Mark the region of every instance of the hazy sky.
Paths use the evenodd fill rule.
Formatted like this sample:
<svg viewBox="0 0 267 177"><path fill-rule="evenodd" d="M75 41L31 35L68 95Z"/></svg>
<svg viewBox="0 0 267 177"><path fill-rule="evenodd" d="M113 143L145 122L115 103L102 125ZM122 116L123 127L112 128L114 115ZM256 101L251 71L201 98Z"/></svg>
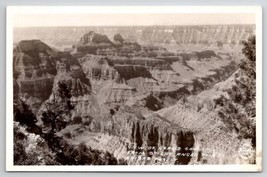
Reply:
<svg viewBox="0 0 267 177"><path fill-rule="evenodd" d="M30 14L17 15L13 17L13 22L15 27L45 26L136 26L165 25L202 25L225 24L255 24L255 15L253 14L237 13L225 14L205 14L200 14L40 14L28 15Z"/></svg>

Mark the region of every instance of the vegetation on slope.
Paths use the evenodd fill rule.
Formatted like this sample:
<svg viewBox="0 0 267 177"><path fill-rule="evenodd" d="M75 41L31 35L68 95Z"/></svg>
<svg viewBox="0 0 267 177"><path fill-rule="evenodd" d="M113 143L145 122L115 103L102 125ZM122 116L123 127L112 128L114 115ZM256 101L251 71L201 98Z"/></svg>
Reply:
<svg viewBox="0 0 267 177"><path fill-rule="evenodd" d="M243 48L242 52L245 57L242 61L239 67L239 72L235 74L235 83L232 88L227 90L229 97L222 96L215 100L216 106L220 108L218 114L221 119L230 130L237 132L239 136L239 138L250 139L254 148L255 148L256 144L256 66L256 48L255 44L256 44L255 36L251 36L248 40L243 42Z"/></svg>
<svg viewBox="0 0 267 177"><path fill-rule="evenodd" d="M55 94L58 97L50 102L45 103L47 109L42 115L42 119L45 125L40 128L36 124L36 117L27 106L24 102L14 105L14 121L20 121L18 122L14 122L14 164L17 165L116 165L119 163L125 164L125 161L119 161L110 153L92 149L81 142L79 145L68 144L63 138L55 134L57 132L66 127L68 123L65 119L66 117L70 116L70 112L73 108L70 102L70 90L65 82L58 83L58 88ZM32 131L37 129L40 131Z"/></svg>

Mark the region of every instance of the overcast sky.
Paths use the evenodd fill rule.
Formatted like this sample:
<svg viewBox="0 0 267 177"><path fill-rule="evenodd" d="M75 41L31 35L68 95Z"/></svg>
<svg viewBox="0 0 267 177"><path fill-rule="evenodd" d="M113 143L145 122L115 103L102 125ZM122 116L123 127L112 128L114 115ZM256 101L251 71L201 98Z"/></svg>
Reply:
<svg viewBox="0 0 267 177"><path fill-rule="evenodd" d="M253 14L238 13L224 14L205 14L200 14L40 14L28 15L30 14L17 15L13 17L13 23L15 27L20 27L43 26L136 26L165 25L205 25L228 24L255 24L255 15Z"/></svg>

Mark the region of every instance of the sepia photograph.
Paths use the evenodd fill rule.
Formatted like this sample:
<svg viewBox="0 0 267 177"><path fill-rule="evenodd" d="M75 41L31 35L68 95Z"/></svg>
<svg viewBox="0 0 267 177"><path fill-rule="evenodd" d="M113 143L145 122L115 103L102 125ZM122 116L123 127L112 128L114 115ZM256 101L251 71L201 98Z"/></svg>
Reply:
<svg viewBox="0 0 267 177"><path fill-rule="evenodd" d="M16 7L9 6L7 10L7 56L6 139L6 167L8 171L151 171L159 172L200 171L241 171L256 172L262 170L262 68L262 30L261 7L257 6L238 7L210 6L163 6L102 6L79 7L69 6L33 7L27 6Z"/></svg>

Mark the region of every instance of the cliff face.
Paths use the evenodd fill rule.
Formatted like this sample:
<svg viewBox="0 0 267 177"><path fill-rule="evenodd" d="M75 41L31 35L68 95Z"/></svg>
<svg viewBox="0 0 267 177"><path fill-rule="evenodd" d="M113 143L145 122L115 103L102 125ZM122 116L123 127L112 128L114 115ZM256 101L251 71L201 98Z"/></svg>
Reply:
<svg viewBox="0 0 267 177"><path fill-rule="evenodd" d="M251 151L251 158L243 158L241 153L236 153L243 148L241 147L245 144L253 150L251 140L238 138L239 133L238 131L234 131L225 125L225 121L222 120L218 115L219 110L215 100L222 95L229 97L226 90L231 88L236 84L233 82L234 74L226 80L217 84L212 88L204 91L194 96L190 96L184 101L180 101L174 106L167 108L161 110L156 113L162 118L172 122L172 125L177 125L184 129L193 133L194 141L194 153L201 155L193 157L188 164L223 164L228 163L235 164L250 163L253 158L253 151Z"/></svg>
<svg viewBox="0 0 267 177"><path fill-rule="evenodd" d="M142 41L157 42L175 43L184 44L190 43L195 44L203 44L216 43L218 40L225 44L229 44L233 43L237 44L242 40L248 39L246 38L255 31L255 27L247 25L219 25L215 25L213 26L189 26L173 27L167 28L155 27L149 27L145 29L140 37Z"/></svg>
<svg viewBox="0 0 267 177"><path fill-rule="evenodd" d="M135 92L135 88L130 86L125 83L125 79L129 79L128 76L132 77L136 77L143 74L138 72L132 67L122 66L114 67L114 64L108 59L106 57L89 55L85 55L85 56L79 59L82 65L83 70L87 78L89 78L92 85L92 90L97 96L100 103L110 103L114 102L117 103L121 103L125 102L133 97L133 93ZM144 68L140 68L144 70L145 74L149 74ZM132 72L128 72L127 68L132 70Z"/></svg>
<svg viewBox="0 0 267 177"><path fill-rule="evenodd" d="M54 75L56 71L55 64L55 58L53 54L54 52L50 47L38 40L34 40L32 41L22 41L18 44L14 50L13 66L14 74L14 78L17 82L19 87L18 92L26 101L29 99L36 99L35 102L40 104L43 101L48 98L51 92L53 83Z"/></svg>
<svg viewBox="0 0 267 177"><path fill-rule="evenodd" d="M64 119L68 124L73 121L74 121L75 117L81 117L85 119L89 116L95 116L101 112L98 102L94 96L92 92L92 88L89 80L83 72L81 67L77 66L70 66L70 69L67 69L67 64L63 61L58 61L56 66L57 70L57 73L53 81L53 88L48 99L44 101L39 110L37 114L38 120L38 124L41 126L46 127L45 123L42 119L42 114L47 111L49 111L49 108L47 108L46 104L52 104L56 101L62 99L58 96L59 88L59 83L65 83L69 91L70 97L69 99L70 103L73 107L73 109L65 111L71 111L71 115L65 115ZM58 111L57 109L53 111Z"/></svg>
<svg viewBox="0 0 267 177"><path fill-rule="evenodd" d="M164 146L176 148L179 147L185 147L183 146L192 147L194 142L191 132L185 132L180 126L176 126L156 115L152 115L149 117L145 118L138 114L137 110L126 107L122 107L118 113L112 118L113 120L112 124L114 127L114 129L110 129L116 134L120 134L120 136L127 137L127 139L130 139L131 144L129 149L134 151L143 152L143 156L140 157L146 156L151 157L151 161L144 163L147 164L152 164L157 162L157 160L164 164L186 164L190 161L190 157L185 158L181 158L175 155L179 150L175 151L171 151L167 154L161 155L154 153L152 156L151 152L160 152L160 148ZM141 164L145 162L141 160L129 160L130 164ZM168 159L167 162L161 162L162 158ZM131 147L134 143L135 148ZM154 149L150 149L151 146ZM142 147L144 149L138 149ZM187 135L185 139L185 134Z"/></svg>
<svg viewBox="0 0 267 177"><path fill-rule="evenodd" d="M137 109L127 106L121 106L115 115L104 114L99 118L92 118L86 121L88 126L72 125L63 130L59 133L66 137L68 141L74 143L84 141L91 147L107 151L113 154L117 158L123 158L127 160L127 164L137 165L138 164L143 164L147 165L156 163L161 164L186 164L190 161L191 157L177 157L175 153L188 153L192 150L186 150L186 151L178 149L178 147L193 147L194 143L193 133L185 131L180 126L174 126L169 122L156 115L153 115L145 119L139 112L137 107ZM157 154L156 151L161 152L160 148L164 146L172 147L175 149L167 153L168 150L162 148L162 154ZM130 159L133 157L137 157L142 158L149 157L151 160ZM138 152L140 155L129 154L129 152ZM162 162L164 158L169 159L165 162ZM155 155L150 153L155 152Z"/></svg>
<svg viewBox="0 0 267 177"><path fill-rule="evenodd" d="M148 78L152 78L152 77L149 71L145 67L138 65L132 65L125 62L125 64L121 65L107 58L102 56L86 55L81 58L78 60L82 63L82 67L84 72L87 76L89 78L93 80L112 80L116 79L127 80L134 78L141 77Z"/></svg>
<svg viewBox="0 0 267 177"><path fill-rule="evenodd" d="M30 105L34 112L35 112L42 102L49 98L52 92L54 80L58 70L66 71L70 72L70 75L75 78L80 78L82 82L89 83L88 79L84 77L78 61L72 57L69 53L63 52L59 52L54 50L40 40L30 40L26 41L22 41L18 43L14 50L13 66L14 74L13 78L17 81L19 89L18 88L18 93L21 98ZM57 76L56 80L59 78ZM64 77L64 74L61 75Z"/></svg>
<svg viewBox="0 0 267 177"><path fill-rule="evenodd" d="M118 74L116 70L113 66L113 63L106 58L101 56L87 55L83 56L85 57L79 58L79 60L82 66L83 71L90 80L112 80L116 78Z"/></svg>

